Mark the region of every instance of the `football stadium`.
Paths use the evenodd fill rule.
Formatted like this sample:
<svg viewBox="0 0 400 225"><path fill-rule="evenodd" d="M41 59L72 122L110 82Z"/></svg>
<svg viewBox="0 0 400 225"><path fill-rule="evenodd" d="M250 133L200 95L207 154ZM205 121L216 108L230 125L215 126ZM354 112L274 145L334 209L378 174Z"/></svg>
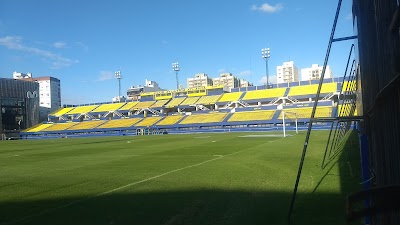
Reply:
<svg viewBox="0 0 400 225"><path fill-rule="evenodd" d="M328 44L321 78L316 80L281 83L228 89L222 85L140 93L140 99L120 102L99 102L77 105L66 105L49 114L46 121L32 126L23 124L18 140L0 141L0 224L213 224L376 224L383 225L400 223L400 100L400 38L399 34L400 9L396 1L353 1L354 36L336 37L335 32L342 1L339 1ZM342 77L323 78L330 58L330 52L337 42L348 44L348 55L342 56L346 68ZM29 114L28 106L24 111L24 115Z"/></svg>

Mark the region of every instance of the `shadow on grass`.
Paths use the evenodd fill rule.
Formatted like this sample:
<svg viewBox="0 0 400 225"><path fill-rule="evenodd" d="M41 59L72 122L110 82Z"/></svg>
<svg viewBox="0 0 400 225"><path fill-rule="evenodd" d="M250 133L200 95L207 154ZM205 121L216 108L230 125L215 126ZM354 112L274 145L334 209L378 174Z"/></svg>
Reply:
<svg viewBox="0 0 400 225"><path fill-rule="evenodd" d="M77 225L102 224L155 224L200 224L253 224L287 224L287 214L291 193L277 192L252 192L209 190L199 190L195 191L140 193L115 193L79 201L84 198L48 199L19 202L0 202L0 224L73 224ZM343 224L344 220L341 208L338 210L333 207L342 203L340 194L318 194L318 199L307 194L300 194L298 198L309 199L306 207L298 206L295 210L295 224Z"/></svg>

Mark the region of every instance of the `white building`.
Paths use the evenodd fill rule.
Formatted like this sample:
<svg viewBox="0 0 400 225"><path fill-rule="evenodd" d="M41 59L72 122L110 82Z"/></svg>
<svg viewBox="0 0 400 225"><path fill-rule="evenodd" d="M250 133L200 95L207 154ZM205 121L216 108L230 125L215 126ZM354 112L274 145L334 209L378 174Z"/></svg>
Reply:
<svg viewBox="0 0 400 225"><path fill-rule="evenodd" d="M253 83L250 82L244 79L240 79L240 85L238 86L243 87L247 87L254 86Z"/></svg>
<svg viewBox="0 0 400 225"><path fill-rule="evenodd" d="M145 85L144 86L140 85L136 86L138 87L132 86L127 90L127 96L129 100L139 100L140 98L140 93L151 92L164 91L164 89L160 88L158 83L154 81L148 80L146 79L145 81ZM116 97L113 98L113 101L118 101L124 99L124 98L122 95L120 98Z"/></svg>
<svg viewBox="0 0 400 225"><path fill-rule="evenodd" d="M194 88L201 87L212 86L213 82L211 78L209 78L207 74L203 73L198 73L200 74L195 74L195 77L193 78L188 78L187 81L187 88Z"/></svg>
<svg viewBox="0 0 400 225"><path fill-rule="evenodd" d="M293 61L287 61L289 62L284 62L282 66L277 66L277 83L285 83L299 81L299 73L298 69L295 65Z"/></svg>
<svg viewBox="0 0 400 225"><path fill-rule="evenodd" d="M230 73L221 73L219 78L213 78L213 86L222 86L230 88L235 88L240 86L240 80L236 77L234 76Z"/></svg>
<svg viewBox="0 0 400 225"><path fill-rule="evenodd" d="M39 92L40 120L45 120L47 117L47 115L61 107L61 97L60 80L56 78L49 76L39 77L33 78L32 73L22 74L24 73L13 72L13 79L20 79L27 80L39 83Z"/></svg>
<svg viewBox="0 0 400 225"><path fill-rule="evenodd" d="M318 66L318 64L311 64L313 65L309 68L307 68L301 69L302 81L317 80L319 80L322 74L322 72L323 66ZM325 73L324 78L332 78L332 72L329 66L330 65L327 65Z"/></svg>

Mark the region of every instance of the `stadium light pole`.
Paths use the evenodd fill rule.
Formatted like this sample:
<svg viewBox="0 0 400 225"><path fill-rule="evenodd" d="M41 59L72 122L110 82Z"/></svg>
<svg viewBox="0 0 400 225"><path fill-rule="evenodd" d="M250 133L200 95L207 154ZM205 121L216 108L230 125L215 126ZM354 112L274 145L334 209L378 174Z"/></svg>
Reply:
<svg viewBox="0 0 400 225"><path fill-rule="evenodd" d="M265 59L266 65L266 69L267 85L267 90L269 87L269 74L268 65L268 61L270 57L270 48L263 48L262 50L261 48L262 53L262 57Z"/></svg>
<svg viewBox="0 0 400 225"><path fill-rule="evenodd" d="M121 102L121 80L122 78L121 71L115 71L115 77L118 81L119 87L118 97L118 101Z"/></svg>
<svg viewBox="0 0 400 225"><path fill-rule="evenodd" d="M179 63L178 62L172 63L173 72L174 70L176 74L176 86L177 90L179 90L179 86L178 73L180 70Z"/></svg>

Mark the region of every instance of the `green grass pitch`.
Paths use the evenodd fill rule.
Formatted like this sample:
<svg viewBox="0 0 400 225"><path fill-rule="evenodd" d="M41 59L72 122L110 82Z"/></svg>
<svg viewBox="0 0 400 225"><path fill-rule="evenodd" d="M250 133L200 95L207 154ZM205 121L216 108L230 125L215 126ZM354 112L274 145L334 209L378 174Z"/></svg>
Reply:
<svg viewBox="0 0 400 225"><path fill-rule="evenodd" d="M266 133L233 133L212 133L177 135L36 140L6 141L0 142L0 224L116 224L152 224L156 225L189 224L274 224L287 224L287 215L303 145L305 132L284 138ZM356 135L349 136L347 143L322 171L321 164L328 133L327 131L314 131L312 135L293 213L293 224L345 224L345 196L350 192L358 190L360 181L358 151Z"/></svg>

